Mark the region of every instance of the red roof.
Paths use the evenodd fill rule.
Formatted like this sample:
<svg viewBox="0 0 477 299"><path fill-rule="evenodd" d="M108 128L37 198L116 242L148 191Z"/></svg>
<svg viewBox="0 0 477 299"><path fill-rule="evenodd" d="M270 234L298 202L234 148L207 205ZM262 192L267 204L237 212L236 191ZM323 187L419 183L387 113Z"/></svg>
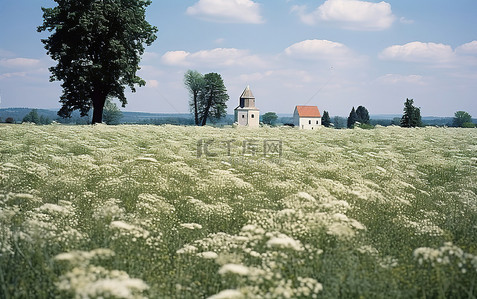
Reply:
<svg viewBox="0 0 477 299"><path fill-rule="evenodd" d="M317 106L296 106L296 109L300 117L321 117L321 115L319 111Z"/></svg>

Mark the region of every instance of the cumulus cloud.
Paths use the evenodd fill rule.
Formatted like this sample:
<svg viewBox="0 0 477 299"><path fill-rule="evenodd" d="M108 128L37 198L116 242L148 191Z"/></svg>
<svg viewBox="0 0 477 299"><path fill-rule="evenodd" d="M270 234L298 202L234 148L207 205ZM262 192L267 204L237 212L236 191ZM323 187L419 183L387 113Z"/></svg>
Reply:
<svg viewBox="0 0 477 299"><path fill-rule="evenodd" d="M307 40L296 43L285 49L285 53L289 58L320 61L326 61L332 64L347 65L352 65L357 63L361 60L353 51L343 44L336 42L325 40L319 40L316 39L312 40Z"/></svg>
<svg viewBox="0 0 477 299"><path fill-rule="evenodd" d="M456 48L456 52L460 54L469 55L477 55L477 41L474 41L467 43Z"/></svg>
<svg viewBox="0 0 477 299"><path fill-rule="evenodd" d="M406 24L410 25L408 24L413 24L414 22L414 20L408 19L404 17L402 17L401 16L400 21L402 24Z"/></svg>
<svg viewBox="0 0 477 299"><path fill-rule="evenodd" d="M220 67L231 67L250 66L259 67L266 64L258 56L250 54L248 50L244 50L232 48L217 48L210 50L204 50L192 53L183 51L169 51L162 56L162 62L168 65L185 66L207 66L214 65Z"/></svg>
<svg viewBox="0 0 477 299"><path fill-rule="evenodd" d="M379 56L382 60L393 60L411 62L417 62L430 63L438 65L442 65L447 64L455 60L455 54L451 46L443 44L434 43L412 42L404 45L394 45L385 49Z"/></svg>
<svg viewBox="0 0 477 299"><path fill-rule="evenodd" d="M352 30L375 31L384 30L390 27L396 19L392 12L391 5L384 1L377 3L355 0L328 0L312 12L309 13L306 6L293 6L292 11L296 13L304 24L313 25L320 21L331 22L338 23L342 28Z"/></svg>
<svg viewBox="0 0 477 299"><path fill-rule="evenodd" d="M40 60L35 59L23 58L14 58L10 59L1 59L0 62L0 66L4 67L13 68L20 68L24 69L27 68L38 67L40 64Z"/></svg>
<svg viewBox="0 0 477 299"><path fill-rule="evenodd" d="M186 14L210 21L224 23L242 23L259 24L264 22L264 21L260 13L260 5L251 0L200 0L195 4L187 8Z"/></svg>

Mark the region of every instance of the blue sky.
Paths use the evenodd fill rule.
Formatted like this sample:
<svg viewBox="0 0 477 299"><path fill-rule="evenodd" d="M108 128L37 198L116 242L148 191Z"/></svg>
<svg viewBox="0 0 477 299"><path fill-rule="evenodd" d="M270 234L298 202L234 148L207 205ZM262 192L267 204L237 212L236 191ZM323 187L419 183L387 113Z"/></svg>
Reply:
<svg viewBox="0 0 477 299"><path fill-rule="evenodd" d="M452 116L456 110L465 110L477 118L477 0L389 0L383 1L333 0L184 0L176 1L154 0L148 10L148 21L159 28L158 38L154 44L146 49L139 74L148 84L129 96L126 111L188 113L188 95L183 83L184 71L193 69L203 73L216 72L222 75L229 94L228 111L232 113L244 88L249 84L262 112L292 113L295 105L315 105L333 115L347 116L353 106L365 105L371 114L401 114L405 98L413 98L425 116ZM52 7L56 2L48 0L0 0L0 107L30 107L59 109L60 82L49 82L48 67L56 63L47 57L40 40L48 33L36 33L36 27L42 23L42 7Z"/></svg>

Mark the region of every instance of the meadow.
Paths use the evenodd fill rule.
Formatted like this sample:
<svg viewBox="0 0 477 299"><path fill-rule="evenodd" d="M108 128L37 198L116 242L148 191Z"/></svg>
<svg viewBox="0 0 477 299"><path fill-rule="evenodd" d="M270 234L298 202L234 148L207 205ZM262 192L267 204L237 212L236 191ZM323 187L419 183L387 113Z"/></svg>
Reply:
<svg viewBox="0 0 477 299"><path fill-rule="evenodd" d="M66 126L55 124L46 126L24 125L0 126L0 298L392 298L477 298L477 129L378 127L372 130L336 130L324 128L316 131L302 131L289 128L263 128L257 129L166 126Z"/></svg>

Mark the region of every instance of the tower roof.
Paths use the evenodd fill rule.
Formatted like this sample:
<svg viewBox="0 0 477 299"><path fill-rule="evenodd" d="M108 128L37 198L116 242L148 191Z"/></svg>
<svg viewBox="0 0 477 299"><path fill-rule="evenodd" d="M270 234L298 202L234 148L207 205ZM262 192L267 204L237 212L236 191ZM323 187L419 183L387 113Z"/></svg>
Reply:
<svg viewBox="0 0 477 299"><path fill-rule="evenodd" d="M255 98L251 91L249 86L247 84L247 86L243 92L240 98L254 99Z"/></svg>

